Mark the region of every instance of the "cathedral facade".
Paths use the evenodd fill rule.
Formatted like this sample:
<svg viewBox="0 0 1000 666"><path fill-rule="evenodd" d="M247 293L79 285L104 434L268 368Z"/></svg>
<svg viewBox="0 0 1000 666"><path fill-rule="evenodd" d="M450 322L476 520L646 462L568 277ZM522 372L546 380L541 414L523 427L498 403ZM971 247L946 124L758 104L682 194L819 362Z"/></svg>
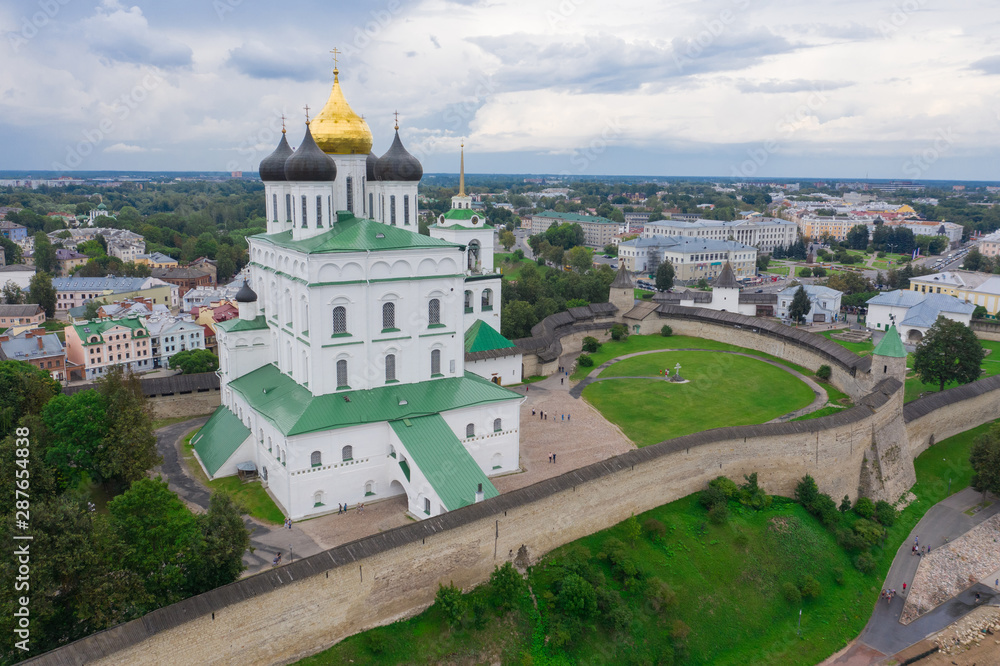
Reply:
<svg viewBox="0 0 1000 666"><path fill-rule="evenodd" d="M418 233L417 190L423 171L420 162L405 149L397 131L389 150L379 158L371 152L373 139L367 123L347 105L336 71L327 105L306 124L300 145L293 151L284 133L276 150L259 164L265 186L267 233L249 238L250 278L238 295L240 318L218 324L222 405L191 441L208 477L257 473L286 515L296 519L405 494L408 512L418 520L497 495L489 477L519 469L519 408L523 397L501 385L521 382L521 352L499 333L501 280L493 265L494 230L469 205L464 190L464 149L462 185L451 210L439 217L427 236Z"/></svg>

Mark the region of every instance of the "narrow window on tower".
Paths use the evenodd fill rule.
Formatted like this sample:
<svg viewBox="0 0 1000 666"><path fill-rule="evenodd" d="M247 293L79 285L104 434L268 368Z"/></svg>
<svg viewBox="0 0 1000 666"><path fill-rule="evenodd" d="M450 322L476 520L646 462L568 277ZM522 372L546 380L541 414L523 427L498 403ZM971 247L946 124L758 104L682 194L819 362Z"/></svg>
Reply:
<svg viewBox="0 0 1000 666"><path fill-rule="evenodd" d="M307 199L306 195L301 195L301 212L302 216L301 223L301 227L303 228L307 227Z"/></svg>
<svg viewBox="0 0 1000 666"><path fill-rule="evenodd" d="M366 199L366 179L363 175L362 180L362 207ZM369 207L369 211L363 211L363 216L366 212L370 214L370 205ZM366 214L365 217L369 217Z"/></svg>
<svg viewBox="0 0 1000 666"><path fill-rule="evenodd" d="M286 218L286 222L292 220L292 211L293 213L292 205L291 194L286 194L285 200Z"/></svg>
<svg viewBox="0 0 1000 666"><path fill-rule="evenodd" d="M374 219L375 217L373 193L368 193L368 201L369 209L368 214L370 218Z"/></svg>
<svg viewBox="0 0 1000 666"><path fill-rule="evenodd" d="M403 199L404 207L404 225L410 225L409 216L409 199L408 195L404 195Z"/></svg>
<svg viewBox="0 0 1000 666"><path fill-rule="evenodd" d="M354 211L353 180L351 176L346 177L346 194L347 210L353 213Z"/></svg>
<svg viewBox="0 0 1000 666"><path fill-rule="evenodd" d="M316 226L319 228L322 227L322 221L323 217L322 212L322 197L319 195L317 195L316 200L316 206L317 222Z"/></svg>
<svg viewBox="0 0 1000 666"><path fill-rule="evenodd" d="M276 223L280 220L278 208L278 203L277 194L272 194L273 204L273 213L274 217L273 218Z"/></svg>
<svg viewBox="0 0 1000 666"><path fill-rule="evenodd" d="M347 369L347 360L338 360L336 364L336 370L337 388L348 388L347 380L348 376Z"/></svg>
<svg viewBox="0 0 1000 666"><path fill-rule="evenodd" d="M328 195L328 216L329 226L332 226L334 218L332 211L332 196Z"/></svg>
<svg viewBox="0 0 1000 666"><path fill-rule="evenodd" d="M396 199L395 195L390 195L390 209L391 225L396 227Z"/></svg>

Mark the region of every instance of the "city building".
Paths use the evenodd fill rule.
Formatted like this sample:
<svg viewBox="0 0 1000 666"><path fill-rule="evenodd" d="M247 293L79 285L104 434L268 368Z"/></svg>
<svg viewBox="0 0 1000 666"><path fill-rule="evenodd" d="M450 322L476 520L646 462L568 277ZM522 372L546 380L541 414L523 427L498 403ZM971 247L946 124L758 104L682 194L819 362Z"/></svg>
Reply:
<svg viewBox="0 0 1000 666"><path fill-rule="evenodd" d="M233 299L240 288L230 285L214 287L196 287L187 291L181 299L180 312L189 312L196 308L205 307L217 302Z"/></svg>
<svg viewBox="0 0 1000 666"><path fill-rule="evenodd" d="M668 261L674 266L674 280L684 282L696 281L702 278L711 279L718 277L727 261L738 279L756 275L756 263L757 251L755 247L734 241L682 236L653 236L644 238L638 238L619 243L619 262L631 272L653 274L661 262Z"/></svg>
<svg viewBox="0 0 1000 666"><path fill-rule="evenodd" d="M982 237L979 243L978 248L981 254L988 257L995 257L1000 255L1000 232L995 232Z"/></svg>
<svg viewBox="0 0 1000 666"><path fill-rule="evenodd" d="M176 267L172 268L153 268L152 277L177 286L181 299L191 289L198 287L209 287L214 286L214 279L212 274L206 271L188 267Z"/></svg>
<svg viewBox="0 0 1000 666"><path fill-rule="evenodd" d="M619 223L615 222L603 217L581 215L573 213L561 213L553 211L545 211L529 216L522 217L522 227L524 227L524 218L531 217L527 227L531 229L532 235L543 234L552 226L570 223L580 224L584 232L584 245L595 248L602 248L612 243L614 236L621 231Z"/></svg>
<svg viewBox="0 0 1000 666"><path fill-rule="evenodd" d="M27 290L30 284L31 278L36 274L36 269L32 266L24 264L8 265L0 266L0 288L9 282L15 284L23 290Z"/></svg>
<svg viewBox="0 0 1000 666"><path fill-rule="evenodd" d="M819 285L801 285L808 296L811 306L806 316L806 321L816 323L827 323L835 321L840 311L843 292L827 287ZM776 315L782 319L790 319L789 309L799 286L786 288L778 293Z"/></svg>
<svg viewBox="0 0 1000 666"><path fill-rule="evenodd" d="M95 208L90 210L88 222L89 226L92 226L96 223L100 223L99 218L103 217L114 218L114 217L107 208L105 204L101 203ZM107 219L103 222L107 223Z"/></svg>
<svg viewBox="0 0 1000 666"><path fill-rule="evenodd" d="M866 325L870 330L885 331L894 324L904 342L916 345L940 316L969 325L975 306L950 295L934 293L927 293L905 290L896 290L882 293L867 301L867 309Z"/></svg>
<svg viewBox="0 0 1000 666"><path fill-rule="evenodd" d="M947 222L916 220L903 220L894 222L888 222L886 226L895 226L909 229L916 236L943 236L947 238L949 246L953 248L958 246L961 242L964 229L963 225Z"/></svg>
<svg viewBox="0 0 1000 666"><path fill-rule="evenodd" d="M28 235L26 227L4 219L0 219L0 236L1 236L15 242L27 240Z"/></svg>
<svg viewBox="0 0 1000 666"><path fill-rule="evenodd" d="M336 71L327 105L306 126L299 147L293 152L283 134L277 149L259 164L267 205L267 233L249 237L250 279L236 295L240 316L217 324L222 405L192 440L197 457L210 478L237 474L237 465L256 468L274 500L294 519L330 512L339 503L354 504L404 496L409 514L419 520L498 495L489 477L519 469L519 418L522 396L467 370L465 336L470 286L491 279L482 245L478 259L468 246L417 233L416 194L423 167L404 147L397 131L389 150L379 158L372 153L372 132L345 100ZM445 218L477 238L479 229L453 215Z"/></svg>
<svg viewBox="0 0 1000 666"><path fill-rule="evenodd" d="M0 304L0 331L11 326L40 325L45 321L45 313L43 307L37 304Z"/></svg>
<svg viewBox="0 0 1000 666"><path fill-rule="evenodd" d="M90 259L90 257L72 250L59 248L55 250L55 255L57 267L57 275L63 277L72 275L77 269L85 265Z"/></svg>
<svg viewBox="0 0 1000 666"><path fill-rule="evenodd" d="M11 335L9 331L0 336L0 358L7 360L14 360L26 362L36 367L47 371L54 380L62 381L68 378L66 370L66 354L57 334L49 332L42 328L34 328Z"/></svg>
<svg viewBox="0 0 1000 666"><path fill-rule="evenodd" d="M779 218L765 217L751 217L753 218L731 221L720 221L700 219L690 222L675 219L650 222L644 226L642 237L669 236L718 240L732 240L755 247L761 252L771 252L776 247L788 247L798 240L797 223Z"/></svg>
<svg viewBox="0 0 1000 666"><path fill-rule="evenodd" d="M719 311L732 312L749 316L758 316L767 317L774 316L775 305L777 301L777 295L773 293L749 293L743 292L731 265L728 261L712 285L711 291L691 290L675 290L668 292L657 292L653 297L653 302L686 307L699 307ZM621 311L630 306L631 302L617 304ZM620 267L616 282L620 279L623 269ZM614 291L614 282L611 289Z"/></svg>
<svg viewBox="0 0 1000 666"><path fill-rule="evenodd" d="M205 340L203 327L187 317L179 317L162 314L146 318L146 326L150 336L150 345L153 368L170 367L169 359L178 352L198 349L205 349Z"/></svg>
<svg viewBox="0 0 1000 666"><path fill-rule="evenodd" d="M838 241L846 241L847 234L854 226L861 225L869 227L869 235L874 222L874 217L867 218L847 217L832 217L809 215L804 215L798 219L799 232L803 237L815 240L819 240L828 236Z"/></svg>
<svg viewBox="0 0 1000 666"><path fill-rule="evenodd" d="M110 367L120 365L132 372L143 372L153 369L152 353L148 331L142 318L136 317L127 317L118 319L107 319L77 323L65 328L66 356L69 362L83 369L85 379L92 380L105 375Z"/></svg>
<svg viewBox="0 0 1000 666"><path fill-rule="evenodd" d="M177 287L153 278L106 277L102 278L64 277L53 279L52 283L56 291L56 312L67 312L73 308L85 305L87 301L95 300L101 303L109 303L139 297L145 298L155 304L162 304L168 307L176 307L179 301L177 294Z"/></svg>
<svg viewBox="0 0 1000 666"><path fill-rule="evenodd" d="M148 254L138 254L133 262L140 265L148 265L151 269L166 268L175 268L179 265L177 260L169 256L159 252L155 252Z"/></svg>

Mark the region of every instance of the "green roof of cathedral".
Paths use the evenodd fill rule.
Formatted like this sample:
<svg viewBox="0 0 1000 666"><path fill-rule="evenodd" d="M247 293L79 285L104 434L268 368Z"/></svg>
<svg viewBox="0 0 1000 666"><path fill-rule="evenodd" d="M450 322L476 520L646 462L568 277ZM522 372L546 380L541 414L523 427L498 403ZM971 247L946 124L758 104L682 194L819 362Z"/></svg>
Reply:
<svg viewBox="0 0 1000 666"><path fill-rule="evenodd" d="M329 230L309 238L293 241L291 230L275 234L263 234L252 237L258 240L308 254L428 248L461 247L447 241L419 234L414 226L414 231L380 223L374 220L357 218L353 214L338 210L336 223Z"/></svg>
<svg viewBox="0 0 1000 666"><path fill-rule="evenodd" d="M453 208L444 213L443 216L445 219L460 220L469 220L473 217L476 216L481 219L485 219L485 214L481 211L473 209L457 209Z"/></svg>
<svg viewBox="0 0 1000 666"><path fill-rule="evenodd" d="M873 355L897 358L905 358L907 354L894 323L886 332L879 343L873 351Z"/></svg>
<svg viewBox="0 0 1000 666"><path fill-rule="evenodd" d="M482 320L478 320L466 331L464 341L466 353L470 353L517 347L516 345Z"/></svg>
<svg viewBox="0 0 1000 666"><path fill-rule="evenodd" d="M263 315L259 315L254 320L244 320L239 318L235 318L216 323L216 328L230 333L233 332L257 330L264 330L268 329L265 319Z"/></svg>
<svg viewBox="0 0 1000 666"><path fill-rule="evenodd" d="M196 434L192 439L192 443L197 454L209 475L213 476L249 436L251 432L225 405L218 407L208 421Z"/></svg>
<svg viewBox="0 0 1000 666"><path fill-rule="evenodd" d="M411 456L416 467L423 473L439 496L447 510L454 510L475 502L475 495L481 483L485 499L496 497L499 493L439 413L427 416L393 421L389 424Z"/></svg>
<svg viewBox="0 0 1000 666"><path fill-rule="evenodd" d="M314 397L308 389L298 384L270 363L229 383L229 387L243 396L252 407L271 422L286 436L322 431L370 423L417 417L469 406L522 398L518 394L470 373L465 376L431 380L412 384L394 384L367 390L345 391Z"/></svg>

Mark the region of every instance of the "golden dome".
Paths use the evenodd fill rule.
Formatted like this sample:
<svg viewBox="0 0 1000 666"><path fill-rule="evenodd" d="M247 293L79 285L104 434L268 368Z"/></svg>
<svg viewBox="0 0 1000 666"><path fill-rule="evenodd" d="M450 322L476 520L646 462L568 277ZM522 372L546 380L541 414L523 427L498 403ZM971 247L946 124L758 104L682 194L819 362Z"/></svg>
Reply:
<svg viewBox="0 0 1000 666"><path fill-rule="evenodd" d="M361 154L366 155L372 151L373 136L366 122L353 111L347 102L339 85L338 70L334 69L335 78L329 98L323 108L309 125L316 144L327 154Z"/></svg>

